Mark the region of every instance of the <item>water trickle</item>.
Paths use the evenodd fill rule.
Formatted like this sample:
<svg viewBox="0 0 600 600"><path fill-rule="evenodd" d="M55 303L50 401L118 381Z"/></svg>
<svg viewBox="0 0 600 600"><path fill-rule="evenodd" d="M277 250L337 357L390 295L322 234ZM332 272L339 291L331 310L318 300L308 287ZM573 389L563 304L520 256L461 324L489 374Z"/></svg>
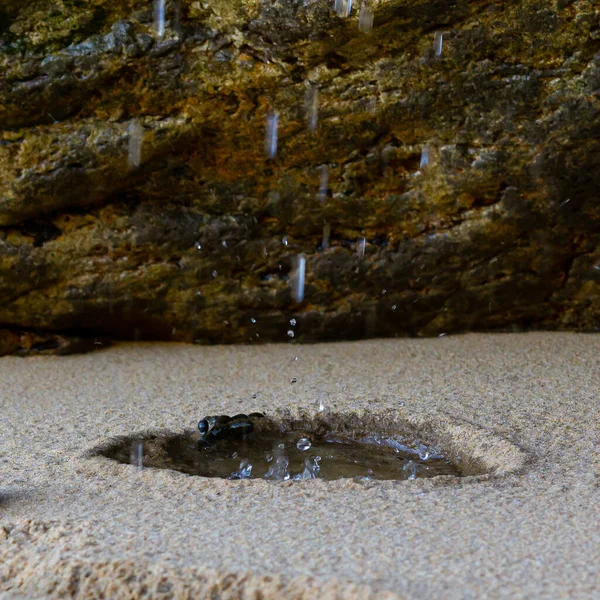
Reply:
<svg viewBox="0 0 600 600"><path fill-rule="evenodd" d="M154 24L156 31L157 35L161 38L165 35L165 0L154 0Z"/></svg>
<svg viewBox="0 0 600 600"><path fill-rule="evenodd" d="M420 161L420 168L423 168L429 164L429 150L428 146L423 146Z"/></svg>
<svg viewBox="0 0 600 600"><path fill-rule="evenodd" d="M372 10L364 3L362 4L359 14L359 25L358 23L359 30L368 33L372 32L374 19L374 15Z"/></svg>
<svg viewBox="0 0 600 600"><path fill-rule="evenodd" d="M128 130L129 137L128 148L128 163L130 168L136 168L140 166L142 161L143 126L137 120L133 120L130 124Z"/></svg>
<svg viewBox="0 0 600 600"><path fill-rule="evenodd" d="M277 155L278 132L278 128L279 116L277 112L270 112L267 116L266 124L265 143L265 151L268 158L273 158Z"/></svg>
<svg viewBox="0 0 600 600"><path fill-rule="evenodd" d="M312 132L316 131L318 123L318 113L319 89L315 86L309 86L306 93L305 106L306 114L306 118L308 129Z"/></svg>
<svg viewBox="0 0 600 600"><path fill-rule="evenodd" d="M297 263L291 278L292 296L296 302L301 303L304 298L305 276L305 271L306 261L305 256L301 255L297 257Z"/></svg>
<svg viewBox="0 0 600 600"><path fill-rule="evenodd" d="M334 5L334 10L340 17L346 18L350 16L351 12L352 4L352 0L335 0Z"/></svg>

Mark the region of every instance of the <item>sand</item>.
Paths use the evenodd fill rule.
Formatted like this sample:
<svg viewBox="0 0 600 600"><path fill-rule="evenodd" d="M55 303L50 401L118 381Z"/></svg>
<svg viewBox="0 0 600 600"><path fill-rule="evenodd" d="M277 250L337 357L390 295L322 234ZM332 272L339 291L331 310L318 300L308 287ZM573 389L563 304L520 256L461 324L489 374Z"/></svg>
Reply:
<svg viewBox="0 0 600 600"><path fill-rule="evenodd" d="M306 346L199 347L175 344L126 344L81 357L0 358L0 597L159 598L600 598L600 456L599 449L600 335L534 333L517 335L470 335L424 340L386 340ZM315 411L320 399L334 416L367 410L372 423L407 423L446 445L474 475L460 479L445 478L402 482L298 482L230 481L192 477L164 470L137 469L89 454L113 437L156 429L179 431L192 427L205 414L262 411L274 416L279 410Z"/></svg>

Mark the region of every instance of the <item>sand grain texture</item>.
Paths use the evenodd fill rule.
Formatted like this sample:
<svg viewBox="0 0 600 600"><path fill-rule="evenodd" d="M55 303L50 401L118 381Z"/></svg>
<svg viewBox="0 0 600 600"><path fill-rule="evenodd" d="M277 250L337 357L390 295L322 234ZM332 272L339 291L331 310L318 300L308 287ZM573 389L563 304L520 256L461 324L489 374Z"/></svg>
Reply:
<svg viewBox="0 0 600 600"><path fill-rule="evenodd" d="M80 357L0 358L0 598L228 598L334 599L401 598L587 598L600 596L600 521L597 508L600 499L598 406L600 335L534 333L518 335L472 335L423 340L380 340L312 346L204 347L170 344L128 344ZM278 410L315 411L320 399L337 415L368 410L375 417L392 414L443 439L468 461L493 473L456 480L445 478L407 482L298 482L277 484L261 481L226 482L149 469L141 472L101 457L89 458L89 450L114 437L156 429L179 431L193 426L203 415L257 410L273 414Z"/></svg>

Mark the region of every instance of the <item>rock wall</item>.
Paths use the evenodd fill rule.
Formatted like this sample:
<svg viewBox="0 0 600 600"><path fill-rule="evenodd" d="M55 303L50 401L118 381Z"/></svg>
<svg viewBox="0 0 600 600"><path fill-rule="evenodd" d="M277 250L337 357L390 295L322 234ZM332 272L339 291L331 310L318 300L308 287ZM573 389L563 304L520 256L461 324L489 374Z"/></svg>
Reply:
<svg viewBox="0 0 600 600"><path fill-rule="evenodd" d="M5 0L0 11L0 347L5 352L62 349L71 336L245 343L288 339L317 340L522 328L599 330L600 318L600 7L592 0L383 0L354 7L346 19L328 1L261 0L167 1L165 31L161 37L149 2L133 0ZM265 147L266 119L278 113L277 153ZM303 298L290 286L300 255L306 264ZM372 31L367 31L369 10L375 17Z"/></svg>

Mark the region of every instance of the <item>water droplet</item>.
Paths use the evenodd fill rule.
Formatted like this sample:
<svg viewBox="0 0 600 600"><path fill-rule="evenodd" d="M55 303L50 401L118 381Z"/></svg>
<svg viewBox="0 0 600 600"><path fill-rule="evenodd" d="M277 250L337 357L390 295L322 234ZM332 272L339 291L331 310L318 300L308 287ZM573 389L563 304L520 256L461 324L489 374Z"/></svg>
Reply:
<svg viewBox="0 0 600 600"><path fill-rule="evenodd" d="M325 248L324 249L329 247L330 236L331 232L331 227L329 223L328 223L324 226L323 230L322 243L322 248Z"/></svg>
<svg viewBox="0 0 600 600"><path fill-rule="evenodd" d="M201 250L202 247L200 243L197 241L196 243L195 241L195 246L197 250Z"/></svg>
<svg viewBox="0 0 600 600"><path fill-rule="evenodd" d="M319 400L318 407L318 411L319 413L323 413L325 410L325 404L323 398L320 398Z"/></svg>
<svg viewBox="0 0 600 600"><path fill-rule="evenodd" d="M397 307L398 306L394 304L393 306L392 304L392 310L393 310L395 311Z"/></svg>
<svg viewBox="0 0 600 600"><path fill-rule="evenodd" d="M285 444L283 443L279 443L277 447L282 450L285 449Z"/></svg>
<svg viewBox="0 0 600 600"><path fill-rule="evenodd" d="M273 455L271 453L267 452L265 455L266 462L271 462L273 459Z"/></svg>
<svg viewBox="0 0 600 600"><path fill-rule="evenodd" d="M297 382L297 378L296 377L292 377L290 381L291 384L292 382L292 384Z"/></svg>
<svg viewBox="0 0 600 600"><path fill-rule="evenodd" d="M365 33L371 33L373 28L374 15L371 9L363 2L359 14L359 21L358 26L359 30Z"/></svg>
<svg viewBox="0 0 600 600"><path fill-rule="evenodd" d="M298 356L294 356L292 360L293 362L298 361Z"/></svg>
<svg viewBox="0 0 600 600"><path fill-rule="evenodd" d="M287 331L287 335L291 338L293 338L295 334L293 330L292 331L291 329Z"/></svg>
<svg viewBox="0 0 600 600"><path fill-rule="evenodd" d="M307 90L305 102L307 126L311 132L316 131L318 122L318 112L319 90L316 86L310 86Z"/></svg>
<svg viewBox="0 0 600 600"><path fill-rule="evenodd" d="M366 238L361 238L363 239L358 242L357 250L357 254L360 259L364 258L366 249Z"/></svg>
<svg viewBox="0 0 600 600"><path fill-rule="evenodd" d="M274 158L277 152L278 132L278 126L279 116L277 112L271 112L267 115L265 141L265 151L269 159L270 158Z"/></svg>
<svg viewBox="0 0 600 600"><path fill-rule="evenodd" d="M429 150L428 146L424 146L422 149L421 157L420 162L420 168L423 168L429 164Z"/></svg>
<svg viewBox="0 0 600 600"><path fill-rule="evenodd" d="M154 23L157 34L161 39L165 35L165 0L154 0Z"/></svg>
<svg viewBox="0 0 600 600"><path fill-rule="evenodd" d="M130 168L136 168L140 166L142 162L142 153L143 133L144 131L142 126L137 120L133 120L130 124L128 130L129 137L128 146L128 163Z"/></svg>
<svg viewBox="0 0 600 600"><path fill-rule="evenodd" d="M435 32L434 37L434 41L433 45L434 47L435 56L438 57L442 55L443 47L443 32Z"/></svg>
<svg viewBox="0 0 600 600"><path fill-rule="evenodd" d="M255 324L256 323L256 319L254 318L250 318L251 323Z"/></svg>
<svg viewBox="0 0 600 600"><path fill-rule="evenodd" d="M310 440L309 439L305 437L301 437L298 441L296 445L299 450L301 451L305 451L311 448L312 445Z"/></svg>
<svg viewBox="0 0 600 600"><path fill-rule="evenodd" d="M136 466L138 471L143 470L143 441L134 441L131 446L130 457L130 463Z"/></svg>
<svg viewBox="0 0 600 600"><path fill-rule="evenodd" d="M402 470L404 477L409 480L413 480L416 479L416 471L417 471L415 463L411 459L405 463Z"/></svg>
<svg viewBox="0 0 600 600"><path fill-rule="evenodd" d="M319 190L318 197L321 202L325 201L327 196L328 184L328 169L327 165L322 165L319 167L320 177Z"/></svg>
<svg viewBox="0 0 600 600"><path fill-rule="evenodd" d="M303 301L304 297L305 275L306 258L302 255L301 255L297 257L297 263L293 273L292 273L291 277L292 295L295 301L299 303Z"/></svg>
<svg viewBox="0 0 600 600"><path fill-rule="evenodd" d="M213 270L212 273L213 278L216 278L217 276L217 271L215 270Z"/></svg>
<svg viewBox="0 0 600 600"><path fill-rule="evenodd" d="M282 239L282 244L287 247L288 245L288 239L285 235Z"/></svg>
<svg viewBox="0 0 600 600"><path fill-rule="evenodd" d="M256 394L252 394L252 398L255 399L257 398L257 394L255 393Z"/></svg>
<svg viewBox="0 0 600 600"><path fill-rule="evenodd" d="M297 322L295 318L291 318L289 322L292 327L296 326Z"/></svg>
<svg viewBox="0 0 600 600"><path fill-rule="evenodd" d="M418 454L420 459L424 461L428 460L430 456L429 448L423 445L421 445L418 450Z"/></svg>
<svg viewBox="0 0 600 600"><path fill-rule="evenodd" d="M222 246L225 247L227 247L227 243L224 239L222 242Z"/></svg>

